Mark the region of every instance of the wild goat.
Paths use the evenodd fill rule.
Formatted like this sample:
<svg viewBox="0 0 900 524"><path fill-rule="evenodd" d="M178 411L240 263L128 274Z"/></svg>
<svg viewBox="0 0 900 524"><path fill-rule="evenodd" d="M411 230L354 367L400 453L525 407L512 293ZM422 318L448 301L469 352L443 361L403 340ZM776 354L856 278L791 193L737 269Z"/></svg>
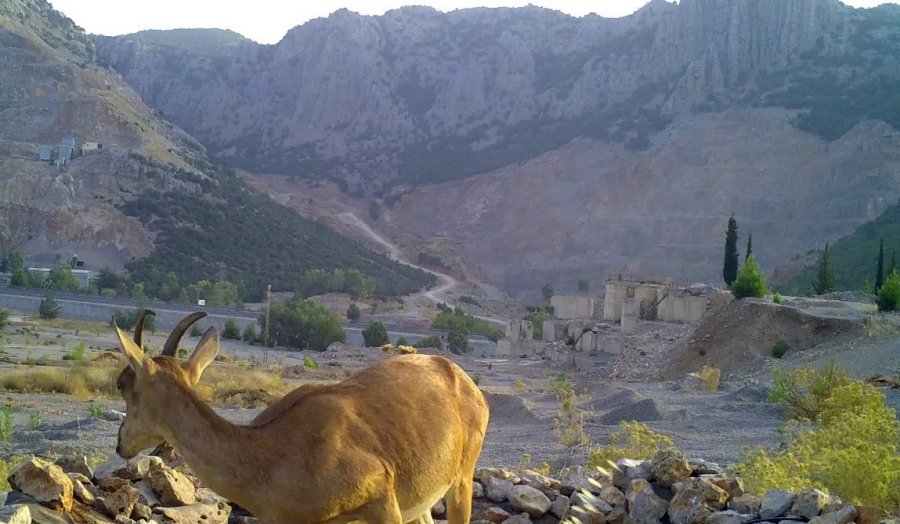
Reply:
<svg viewBox="0 0 900 524"><path fill-rule="evenodd" d="M120 428L117 453L127 460L146 448L170 442L203 483L268 523L343 523L357 521L396 524L410 522L431 523L430 508L441 498L446 496L448 523L463 524L470 521L473 473L487 427L489 413L485 397L463 369L442 356L404 355L384 360L337 384L299 387L265 410L248 426L234 425L219 416L191 390L219 350L219 336L213 327L207 331L183 365L175 356L182 334L203 314L197 313L182 320L169 337L160 357L148 357L142 352L139 327L133 341L117 328L120 346L129 363L116 383L126 402L127 415Z"/></svg>

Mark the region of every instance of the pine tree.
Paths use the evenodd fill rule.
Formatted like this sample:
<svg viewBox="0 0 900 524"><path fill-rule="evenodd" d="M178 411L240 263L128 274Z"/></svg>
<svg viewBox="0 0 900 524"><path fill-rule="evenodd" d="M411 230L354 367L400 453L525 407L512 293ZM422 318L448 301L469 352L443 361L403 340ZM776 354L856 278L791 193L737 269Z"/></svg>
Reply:
<svg viewBox="0 0 900 524"><path fill-rule="evenodd" d="M878 256L876 273L875 284L875 288L876 294L880 289L884 282L884 259L883 240L883 236L880 241L879 255Z"/></svg>
<svg viewBox="0 0 900 524"><path fill-rule="evenodd" d="M736 279L738 270L738 252L737 248L738 232L738 225L733 215L729 218L726 237L724 263L723 266L723 275L726 285L731 286Z"/></svg>
<svg viewBox="0 0 900 524"><path fill-rule="evenodd" d="M829 245L827 242L825 248L820 258L817 279L813 284L816 293L820 295L830 293L835 291L835 280L833 268L830 260Z"/></svg>
<svg viewBox="0 0 900 524"><path fill-rule="evenodd" d="M751 232L748 236L748 240L747 245L745 256L745 264L750 256L751 256L752 252L752 234Z"/></svg>

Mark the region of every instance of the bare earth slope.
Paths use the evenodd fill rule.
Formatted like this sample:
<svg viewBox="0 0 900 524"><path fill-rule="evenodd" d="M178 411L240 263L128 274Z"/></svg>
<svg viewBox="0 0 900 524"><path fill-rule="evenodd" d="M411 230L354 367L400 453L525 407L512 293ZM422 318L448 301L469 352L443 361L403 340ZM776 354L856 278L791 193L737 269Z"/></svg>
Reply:
<svg viewBox="0 0 900 524"><path fill-rule="evenodd" d="M484 278L508 289L536 290L547 281L560 289L572 289L578 278L604 279L610 271L651 276L670 276L678 280L719 281L726 218L732 213L739 217L741 239L751 232L755 240L755 253L764 268L780 267L788 275L806 251L846 234L877 215L900 196L900 133L883 123L871 121L860 124L842 138L830 143L793 128L788 111L755 109L702 114L676 121L647 151L635 152L616 144L579 139L528 162L458 181L411 190L390 211L392 224L425 238L444 237L454 238L467 257L480 266Z"/></svg>

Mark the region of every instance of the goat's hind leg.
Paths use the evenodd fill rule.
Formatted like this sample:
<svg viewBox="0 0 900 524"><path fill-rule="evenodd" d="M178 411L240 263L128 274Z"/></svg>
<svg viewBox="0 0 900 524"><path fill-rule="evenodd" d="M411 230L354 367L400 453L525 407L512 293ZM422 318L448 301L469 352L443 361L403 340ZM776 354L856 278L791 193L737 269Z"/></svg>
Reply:
<svg viewBox="0 0 900 524"><path fill-rule="evenodd" d="M429 510L415 519L411 521L407 524L434 524L431 512L430 508Z"/></svg>

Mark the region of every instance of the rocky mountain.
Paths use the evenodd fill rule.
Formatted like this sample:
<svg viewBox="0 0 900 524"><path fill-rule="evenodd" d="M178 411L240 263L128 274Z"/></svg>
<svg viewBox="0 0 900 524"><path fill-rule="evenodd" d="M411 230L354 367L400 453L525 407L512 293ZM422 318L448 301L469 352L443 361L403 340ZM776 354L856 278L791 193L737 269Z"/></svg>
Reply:
<svg viewBox="0 0 900 524"><path fill-rule="evenodd" d="M248 187L233 171L212 165L199 143L146 106L119 75L96 63L93 40L44 0L3 0L0 9L0 252L15 248L26 253L30 265L52 264L77 254L92 268L128 266L135 280L151 283L173 270L184 284L203 279L238 282L246 298L262 293L269 282L277 289L291 289L304 269L341 267L359 269L377 278L382 292L411 292L430 280L426 273L391 262L319 224L303 219ZM75 142L75 156L68 162L38 161L41 144L51 145L57 158L69 157L67 148L55 146L70 138ZM100 150L82 146L87 142L104 144Z"/></svg>
<svg viewBox="0 0 900 524"><path fill-rule="evenodd" d="M654 0L632 16L616 19L589 16L578 18L539 8L458 10L447 14L421 7L402 8L374 18L341 11L292 29L277 45L265 46L224 32L145 34L95 39L99 59L119 72L149 105L200 140L215 157L248 170L335 180L351 194L380 197L397 207L384 214L384 228L416 235L423 243L436 237L467 256L487 279L510 290L537 289L546 281L568 289L583 275L602 280L611 271L718 281L725 220L734 211L745 232L752 231L763 266L783 279L804 263L807 251L847 234L898 200L900 185L896 148L900 115L900 8L891 5L861 11L831 0Z"/></svg>

